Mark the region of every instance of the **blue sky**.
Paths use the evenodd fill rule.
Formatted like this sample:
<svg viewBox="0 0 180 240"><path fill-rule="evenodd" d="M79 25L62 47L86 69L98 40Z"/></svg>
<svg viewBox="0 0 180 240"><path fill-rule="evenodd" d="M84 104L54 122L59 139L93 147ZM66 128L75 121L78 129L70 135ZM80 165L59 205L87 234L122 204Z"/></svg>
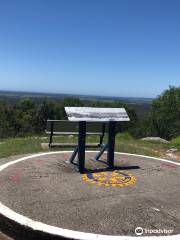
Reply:
<svg viewBox="0 0 180 240"><path fill-rule="evenodd" d="M84 94L137 97L155 97L171 85L180 86L180 0L174 0L28 0L0 0L0 90L14 90L44 92Z"/></svg>

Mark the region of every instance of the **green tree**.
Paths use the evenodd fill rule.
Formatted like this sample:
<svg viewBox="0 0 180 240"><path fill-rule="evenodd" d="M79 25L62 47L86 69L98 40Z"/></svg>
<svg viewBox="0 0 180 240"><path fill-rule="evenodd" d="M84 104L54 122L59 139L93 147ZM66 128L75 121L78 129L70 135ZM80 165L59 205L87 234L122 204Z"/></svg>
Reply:
<svg viewBox="0 0 180 240"><path fill-rule="evenodd" d="M63 103L64 107L69 106L77 107L81 107L85 104L82 103L84 102L79 99L80 98L74 97L66 97L63 99Z"/></svg>
<svg viewBox="0 0 180 240"><path fill-rule="evenodd" d="M52 100L46 99L44 99L42 103L38 104L36 108L36 112L34 116L33 122L35 130L37 133L41 132L45 130L46 124L47 119L64 119L64 115L63 110L64 112L63 106L61 102L56 102Z"/></svg>
<svg viewBox="0 0 180 240"><path fill-rule="evenodd" d="M28 133L34 133L34 128L33 121L36 109L36 104L34 100L28 98L24 98L18 102L15 108L15 114L14 125L14 129L15 135L23 136L27 134Z"/></svg>
<svg viewBox="0 0 180 240"><path fill-rule="evenodd" d="M159 97L154 100L151 108L147 123L148 123L147 132L147 134L155 136L159 136L167 139L171 139L173 137L180 135L180 87L174 87L170 86L168 90L164 91Z"/></svg>

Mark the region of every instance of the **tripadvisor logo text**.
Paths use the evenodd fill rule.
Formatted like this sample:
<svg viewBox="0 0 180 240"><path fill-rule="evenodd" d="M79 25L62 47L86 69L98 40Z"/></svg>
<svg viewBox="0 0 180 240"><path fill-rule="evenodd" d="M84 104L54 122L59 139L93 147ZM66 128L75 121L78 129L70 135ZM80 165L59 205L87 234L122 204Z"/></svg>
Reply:
<svg viewBox="0 0 180 240"><path fill-rule="evenodd" d="M135 234L138 236L144 235L147 234L168 234L166 235L172 234L174 230L172 229L150 229L139 227L138 226L135 230Z"/></svg>

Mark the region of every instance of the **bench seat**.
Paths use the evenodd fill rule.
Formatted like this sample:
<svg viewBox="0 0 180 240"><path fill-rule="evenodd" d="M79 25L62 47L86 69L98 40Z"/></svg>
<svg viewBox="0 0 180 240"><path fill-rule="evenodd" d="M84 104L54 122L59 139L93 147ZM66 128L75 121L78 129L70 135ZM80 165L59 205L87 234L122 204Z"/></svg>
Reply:
<svg viewBox="0 0 180 240"><path fill-rule="evenodd" d="M73 147L77 145L78 144L68 143L53 143L53 136L68 136L72 135L74 136L78 136L79 132L79 126L78 122L75 122L67 120L47 120L46 128L45 133L50 136L49 141L49 147ZM87 147L91 148L101 146L103 142L103 140L106 130L106 124L101 122L97 123L92 122L88 122L86 125L86 135L89 136L99 136L99 143L87 143L86 146Z"/></svg>

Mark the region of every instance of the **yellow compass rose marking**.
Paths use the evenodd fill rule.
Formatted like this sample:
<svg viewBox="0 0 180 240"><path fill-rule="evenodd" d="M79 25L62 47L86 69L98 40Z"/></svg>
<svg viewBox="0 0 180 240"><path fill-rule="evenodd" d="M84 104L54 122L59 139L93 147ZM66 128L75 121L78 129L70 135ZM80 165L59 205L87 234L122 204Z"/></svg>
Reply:
<svg viewBox="0 0 180 240"><path fill-rule="evenodd" d="M83 174L82 177L83 180L89 183L97 184L99 186L103 186L110 187L108 186L118 187L122 187L131 185L136 183L137 179L135 176L128 172L119 170L116 170L112 172L108 171L107 172L91 173Z"/></svg>

